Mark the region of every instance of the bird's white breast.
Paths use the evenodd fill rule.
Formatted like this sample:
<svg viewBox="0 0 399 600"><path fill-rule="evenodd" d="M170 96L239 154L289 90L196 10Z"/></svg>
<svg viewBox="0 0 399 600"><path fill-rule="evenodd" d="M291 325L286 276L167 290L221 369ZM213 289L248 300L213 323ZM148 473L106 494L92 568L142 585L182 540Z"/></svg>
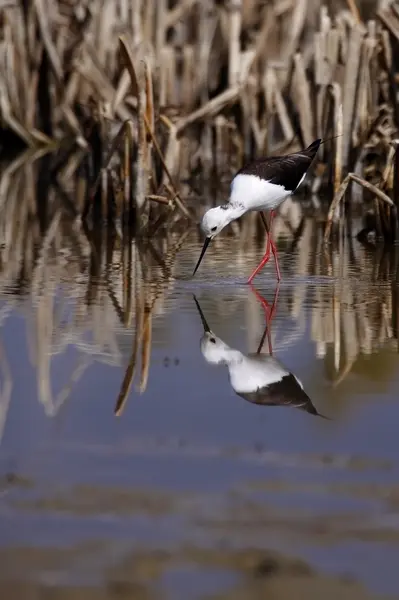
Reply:
<svg viewBox="0 0 399 600"><path fill-rule="evenodd" d="M255 175L239 174L232 180L230 200L231 204L243 205L248 210L272 210L278 207L291 193L285 189L282 185L276 185L260 178Z"/></svg>
<svg viewBox="0 0 399 600"><path fill-rule="evenodd" d="M248 393L255 392L260 389L282 380L283 377L288 374L288 371L282 367L282 365L271 357L245 357L241 362L235 363L229 365L229 371L231 384L234 390L238 393Z"/></svg>

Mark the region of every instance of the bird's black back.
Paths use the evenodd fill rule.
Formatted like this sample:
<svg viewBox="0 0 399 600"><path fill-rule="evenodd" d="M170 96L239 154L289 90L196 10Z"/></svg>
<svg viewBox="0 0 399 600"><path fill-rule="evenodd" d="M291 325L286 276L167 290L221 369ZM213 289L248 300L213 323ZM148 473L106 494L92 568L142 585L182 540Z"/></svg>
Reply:
<svg viewBox="0 0 399 600"><path fill-rule="evenodd" d="M303 410L313 415L325 417L318 412L308 396L292 373L287 373L282 379L257 390L257 391L245 393L238 393L238 395L247 401L257 405L274 406L284 406L296 408Z"/></svg>
<svg viewBox="0 0 399 600"><path fill-rule="evenodd" d="M235 175L253 175L271 183L282 186L288 191L293 192L298 186L304 174L305 174L313 160L318 150L322 140L318 139L307 148L298 152L283 156L270 157L257 159L246 165L239 170Z"/></svg>

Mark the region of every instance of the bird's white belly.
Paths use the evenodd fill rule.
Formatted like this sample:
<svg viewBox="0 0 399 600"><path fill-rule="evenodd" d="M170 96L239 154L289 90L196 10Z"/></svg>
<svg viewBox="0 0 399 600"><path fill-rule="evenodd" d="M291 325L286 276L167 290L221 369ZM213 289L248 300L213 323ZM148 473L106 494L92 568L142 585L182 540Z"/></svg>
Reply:
<svg viewBox="0 0 399 600"><path fill-rule="evenodd" d="M283 186L274 184L264 180L254 175L239 174L234 179L232 183L230 202L233 204L240 204L244 206L246 210L250 211L257 210L272 210L278 207L292 192L286 190Z"/></svg>
<svg viewBox="0 0 399 600"><path fill-rule="evenodd" d="M238 393L251 393L277 382L281 380L288 373L278 362L270 358L265 359L245 357L241 362L229 365L229 372L231 384L234 390Z"/></svg>

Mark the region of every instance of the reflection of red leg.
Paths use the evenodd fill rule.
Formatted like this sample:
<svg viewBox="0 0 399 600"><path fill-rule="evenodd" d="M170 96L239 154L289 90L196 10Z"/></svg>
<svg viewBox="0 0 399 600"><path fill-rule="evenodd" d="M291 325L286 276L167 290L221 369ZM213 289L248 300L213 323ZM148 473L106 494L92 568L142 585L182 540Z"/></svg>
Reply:
<svg viewBox="0 0 399 600"><path fill-rule="evenodd" d="M273 302L271 311L271 315L270 317L272 321L276 311L278 298L279 296L279 288L280 284L278 283L276 287Z"/></svg>
<svg viewBox="0 0 399 600"><path fill-rule="evenodd" d="M280 284L277 284L274 295L273 302L271 308L269 303L260 293L252 283L251 285L251 289L262 306L263 306L267 320L272 320L274 316L276 310L279 293Z"/></svg>
<svg viewBox="0 0 399 600"><path fill-rule="evenodd" d="M272 239L271 233L271 229L272 223L274 216L274 211L271 211L270 216L270 222L268 226L264 216L262 212L260 214L267 233L267 241L266 248L264 256L259 264L253 272L249 278L247 283L251 284L255 277L262 269L269 260L270 258L270 250L274 257L276 270L277 280L280 281L281 277L277 256L277 250L275 245Z"/></svg>
<svg viewBox="0 0 399 600"><path fill-rule="evenodd" d="M258 347L257 354L261 352L267 334L268 340L269 352L272 356L273 353L270 335L270 326L273 319L276 311L279 292L279 282L276 287L273 302L271 308L268 302L258 291L251 283L251 289L260 303L263 307L265 313L266 325L264 332L262 336L261 341Z"/></svg>

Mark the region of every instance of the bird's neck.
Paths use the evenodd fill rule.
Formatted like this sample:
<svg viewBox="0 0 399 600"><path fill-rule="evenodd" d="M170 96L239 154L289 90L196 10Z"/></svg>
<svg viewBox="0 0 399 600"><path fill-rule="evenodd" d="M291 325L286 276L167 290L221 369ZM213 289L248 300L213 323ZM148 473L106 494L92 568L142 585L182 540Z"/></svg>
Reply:
<svg viewBox="0 0 399 600"><path fill-rule="evenodd" d="M239 351L232 348L226 347L225 349L223 359L224 357L224 363L229 366L232 366L242 362L244 359L244 355Z"/></svg>
<svg viewBox="0 0 399 600"><path fill-rule="evenodd" d="M243 361L244 355L239 351L235 349L230 347L226 344L223 344L218 350L217 354L218 358L218 362L227 366L230 367L239 363ZM213 356L215 356L215 352L213 352Z"/></svg>
<svg viewBox="0 0 399 600"><path fill-rule="evenodd" d="M223 209L226 210L226 218L228 218L228 221L231 222L239 218L247 212L247 210L242 203L234 200L231 196L229 202L223 206Z"/></svg>

